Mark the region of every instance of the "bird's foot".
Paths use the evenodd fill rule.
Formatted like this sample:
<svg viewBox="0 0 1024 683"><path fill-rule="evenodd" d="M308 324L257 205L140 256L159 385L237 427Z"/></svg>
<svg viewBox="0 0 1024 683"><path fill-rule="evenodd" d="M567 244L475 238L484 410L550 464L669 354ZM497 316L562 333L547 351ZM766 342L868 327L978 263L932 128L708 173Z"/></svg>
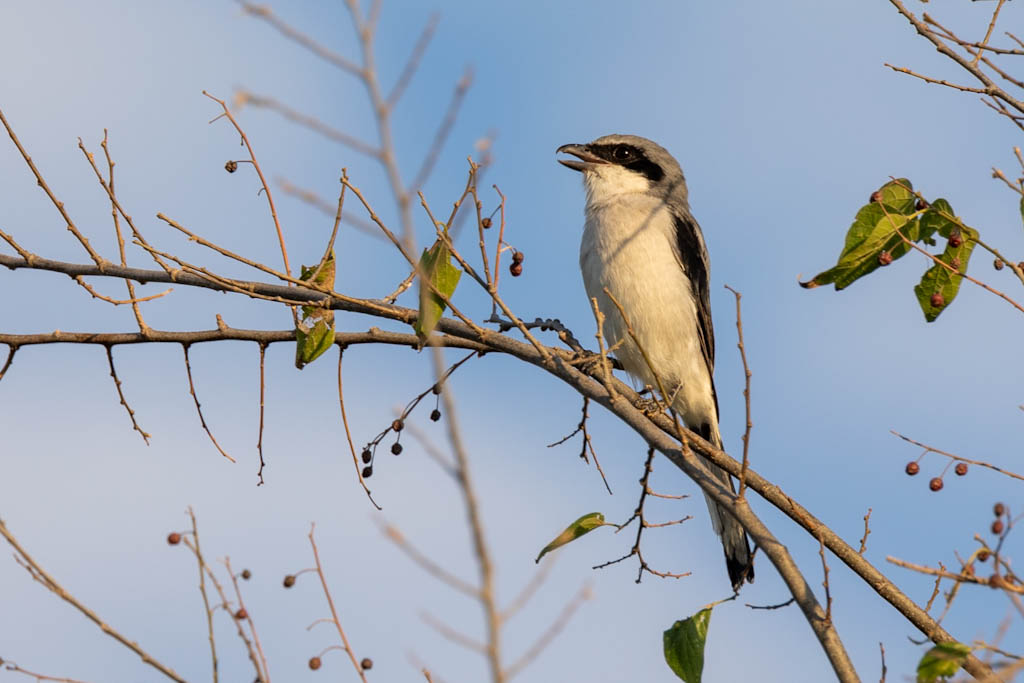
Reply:
<svg viewBox="0 0 1024 683"><path fill-rule="evenodd" d="M665 413L664 405L656 398L652 392L650 398L646 398L641 395L635 402L634 406L649 417Z"/></svg>
<svg viewBox="0 0 1024 683"><path fill-rule="evenodd" d="M586 351L577 352L575 357L570 361L572 365L576 366L580 371L588 375L592 375L601 368L602 362L602 354ZM611 363L609 359L609 367Z"/></svg>

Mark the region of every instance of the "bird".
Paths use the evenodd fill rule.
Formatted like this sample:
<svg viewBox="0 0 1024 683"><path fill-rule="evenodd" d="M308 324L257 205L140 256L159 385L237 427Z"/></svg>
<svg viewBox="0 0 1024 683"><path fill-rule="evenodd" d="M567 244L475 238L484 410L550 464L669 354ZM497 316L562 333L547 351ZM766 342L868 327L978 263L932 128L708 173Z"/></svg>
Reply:
<svg viewBox="0 0 1024 683"><path fill-rule="evenodd" d="M675 158L661 146L641 136L612 134L600 137L590 143L561 145L556 151L576 158L558 158L559 163L582 174L585 196L585 219L580 248L580 266L586 291L603 315L603 337L626 372L643 384L655 388L662 384L666 397L685 425L721 450L718 405L713 379L715 348L709 297L709 258L701 229L691 213L684 173ZM712 524L723 545L728 575L734 591L754 579L753 560L748 537L739 522L705 493ZM708 464L713 474L735 492L734 481L724 469Z"/></svg>

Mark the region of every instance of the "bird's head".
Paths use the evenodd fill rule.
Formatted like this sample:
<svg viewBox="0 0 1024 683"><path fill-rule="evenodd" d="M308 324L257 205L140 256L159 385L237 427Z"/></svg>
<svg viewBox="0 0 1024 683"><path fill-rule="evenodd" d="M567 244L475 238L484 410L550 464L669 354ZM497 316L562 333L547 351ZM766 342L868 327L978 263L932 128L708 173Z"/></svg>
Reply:
<svg viewBox="0 0 1024 683"><path fill-rule="evenodd" d="M557 152L572 155L576 159L559 159L560 164L582 173L590 203L603 203L628 194L648 194L663 200L685 204L688 198L683 173L678 163L664 148L650 140L639 136L614 134L604 136L585 144L569 144L559 147Z"/></svg>

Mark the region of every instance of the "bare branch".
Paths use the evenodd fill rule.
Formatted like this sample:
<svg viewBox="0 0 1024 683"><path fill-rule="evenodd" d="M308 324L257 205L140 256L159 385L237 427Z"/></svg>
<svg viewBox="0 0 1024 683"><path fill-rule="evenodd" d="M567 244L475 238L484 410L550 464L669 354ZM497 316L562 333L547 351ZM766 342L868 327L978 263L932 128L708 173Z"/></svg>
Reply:
<svg viewBox="0 0 1024 683"><path fill-rule="evenodd" d="M123 635L104 621L93 611L87 607L65 589L32 558L8 529L2 520L0 520L0 533L14 549L19 559L30 573L32 577L53 593L70 604L95 624L104 632L138 655L144 662L160 672L163 676L179 683L186 683L175 671L159 662L137 644Z"/></svg>

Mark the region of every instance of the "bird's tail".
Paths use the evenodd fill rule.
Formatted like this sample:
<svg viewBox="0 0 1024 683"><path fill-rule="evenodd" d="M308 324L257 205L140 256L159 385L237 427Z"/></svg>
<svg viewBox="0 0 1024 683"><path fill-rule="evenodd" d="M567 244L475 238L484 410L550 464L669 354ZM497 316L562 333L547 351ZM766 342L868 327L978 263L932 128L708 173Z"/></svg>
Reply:
<svg viewBox="0 0 1024 683"><path fill-rule="evenodd" d="M754 578L753 560L748 538L744 529L732 515L705 493L706 500L714 529L720 538L723 545L728 575L734 591L738 591L744 582L753 582ZM710 472L720 480L735 493L735 485L733 479L724 469L709 464ZM723 448L716 429L711 440L718 448Z"/></svg>

